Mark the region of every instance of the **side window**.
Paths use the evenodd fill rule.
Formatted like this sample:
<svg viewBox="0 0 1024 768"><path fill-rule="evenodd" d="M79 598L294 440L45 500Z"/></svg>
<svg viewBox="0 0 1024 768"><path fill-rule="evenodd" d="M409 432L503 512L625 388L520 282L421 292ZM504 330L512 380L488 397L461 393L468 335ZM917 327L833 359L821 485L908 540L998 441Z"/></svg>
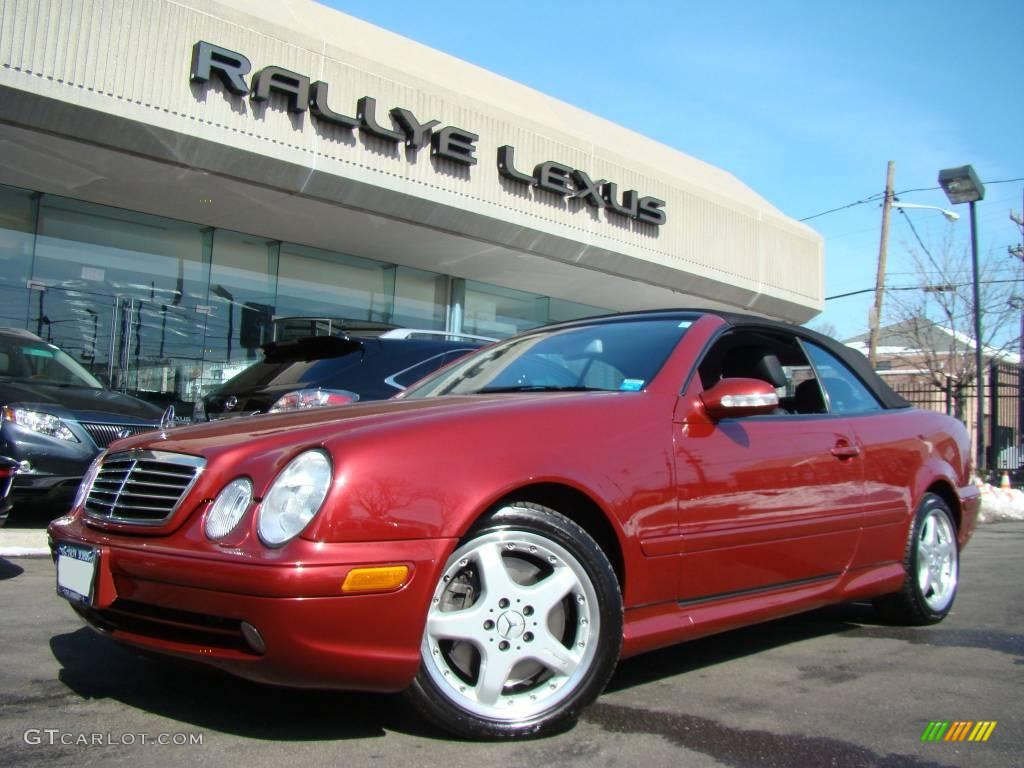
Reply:
<svg viewBox="0 0 1024 768"><path fill-rule="evenodd" d="M722 379L739 377L760 379L769 383L776 389L780 402L774 415L814 414L827 412L825 400L811 364L795 337L775 331L738 330L721 337L708 352L698 368L698 374L706 390Z"/></svg>
<svg viewBox="0 0 1024 768"><path fill-rule="evenodd" d="M828 398L830 412L838 414L856 414L882 410L881 405L873 394L848 367L828 351L810 342L804 342L805 347Z"/></svg>

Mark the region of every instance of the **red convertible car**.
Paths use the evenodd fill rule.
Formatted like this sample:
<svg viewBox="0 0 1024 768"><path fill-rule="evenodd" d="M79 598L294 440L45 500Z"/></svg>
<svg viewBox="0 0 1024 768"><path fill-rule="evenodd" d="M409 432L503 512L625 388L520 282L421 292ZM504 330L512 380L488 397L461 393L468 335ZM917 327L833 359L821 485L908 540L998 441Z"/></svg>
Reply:
<svg viewBox="0 0 1024 768"><path fill-rule="evenodd" d="M50 526L58 590L95 629L132 646L203 662L251 679L294 686L401 691L436 725L466 737L525 737L565 725L601 692L619 659L677 642L842 601L871 599L896 622L936 623L950 611L957 590L959 553L974 529L980 496L971 482L970 446L961 422L910 407L874 374L862 356L813 331L746 315L676 310L616 315L549 326L491 345L439 371L390 401L260 416L149 433L117 442L93 463L70 513Z"/></svg>

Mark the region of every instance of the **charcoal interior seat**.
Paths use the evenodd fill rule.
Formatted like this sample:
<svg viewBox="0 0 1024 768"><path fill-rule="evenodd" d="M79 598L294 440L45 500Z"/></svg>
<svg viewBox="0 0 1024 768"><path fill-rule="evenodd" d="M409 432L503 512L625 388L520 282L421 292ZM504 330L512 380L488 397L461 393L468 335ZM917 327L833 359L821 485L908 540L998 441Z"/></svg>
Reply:
<svg viewBox="0 0 1024 768"><path fill-rule="evenodd" d="M746 346L733 349L726 356L721 368L721 378L733 378L742 377L760 379L769 383L776 388L784 387L787 383L783 367L775 354L765 352L762 348L754 346Z"/></svg>
<svg viewBox="0 0 1024 768"><path fill-rule="evenodd" d="M800 383L794 390L793 408L796 414L810 414L823 413L827 411L817 379L809 379Z"/></svg>

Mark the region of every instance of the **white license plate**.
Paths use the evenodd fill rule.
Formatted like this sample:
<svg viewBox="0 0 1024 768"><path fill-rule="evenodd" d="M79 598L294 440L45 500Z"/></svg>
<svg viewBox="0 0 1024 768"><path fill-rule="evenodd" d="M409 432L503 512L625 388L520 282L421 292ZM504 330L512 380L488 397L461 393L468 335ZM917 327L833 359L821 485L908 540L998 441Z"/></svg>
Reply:
<svg viewBox="0 0 1024 768"><path fill-rule="evenodd" d="M59 542L57 550L57 592L68 600L85 605L91 604L99 551L87 546Z"/></svg>

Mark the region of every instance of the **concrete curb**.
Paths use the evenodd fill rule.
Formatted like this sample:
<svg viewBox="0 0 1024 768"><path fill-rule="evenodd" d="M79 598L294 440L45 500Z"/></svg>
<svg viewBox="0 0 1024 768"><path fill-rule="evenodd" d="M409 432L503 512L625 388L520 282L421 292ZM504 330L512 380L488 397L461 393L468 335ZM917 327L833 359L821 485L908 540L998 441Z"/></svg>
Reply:
<svg viewBox="0 0 1024 768"><path fill-rule="evenodd" d="M0 557L48 557L50 553L47 538L47 533L45 529L15 529L1 528L0 533Z"/></svg>

